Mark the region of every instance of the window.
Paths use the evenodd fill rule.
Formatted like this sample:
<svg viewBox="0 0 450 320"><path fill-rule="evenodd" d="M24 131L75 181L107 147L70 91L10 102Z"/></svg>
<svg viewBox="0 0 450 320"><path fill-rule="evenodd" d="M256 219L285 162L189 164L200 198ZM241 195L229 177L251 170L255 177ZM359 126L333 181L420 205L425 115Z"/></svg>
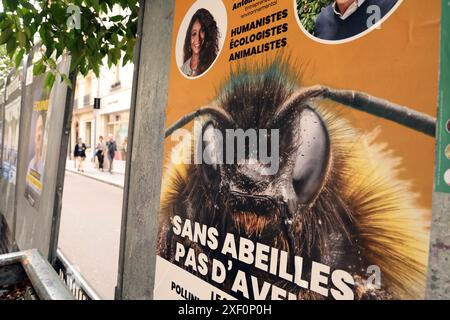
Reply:
<svg viewBox="0 0 450 320"><path fill-rule="evenodd" d="M92 129L92 123L90 122L86 122L85 133L85 143L88 148L91 147L91 143Z"/></svg>

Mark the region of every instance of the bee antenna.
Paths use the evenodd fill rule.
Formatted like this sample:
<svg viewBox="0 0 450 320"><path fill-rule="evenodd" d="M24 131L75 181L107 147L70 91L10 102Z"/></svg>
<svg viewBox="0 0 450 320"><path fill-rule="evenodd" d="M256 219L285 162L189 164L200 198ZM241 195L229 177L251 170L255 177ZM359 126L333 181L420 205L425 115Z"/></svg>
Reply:
<svg viewBox="0 0 450 320"><path fill-rule="evenodd" d="M272 123L276 125L280 123L295 110L302 109L307 106L307 102L315 98L328 99L338 103L366 113L380 117L423 133L429 136L435 137L436 131L436 119L428 115L404 106L399 105L383 99L375 97L363 92L350 90L343 90L335 89L324 86L313 86L298 90L280 107L276 113Z"/></svg>
<svg viewBox="0 0 450 320"><path fill-rule="evenodd" d="M225 128L235 128L235 121L229 113L224 110L217 107L207 106L208 107L203 107L184 116L180 119L174 124L165 131L165 138L169 137L175 131L183 127L196 118L201 116L208 115L210 116Z"/></svg>

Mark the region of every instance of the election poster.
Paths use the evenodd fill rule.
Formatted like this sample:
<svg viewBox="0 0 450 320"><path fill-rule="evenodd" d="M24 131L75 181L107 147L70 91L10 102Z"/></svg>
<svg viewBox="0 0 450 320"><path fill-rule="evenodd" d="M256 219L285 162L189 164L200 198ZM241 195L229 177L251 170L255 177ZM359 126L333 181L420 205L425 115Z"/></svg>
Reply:
<svg viewBox="0 0 450 320"><path fill-rule="evenodd" d="M422 299L425 293L435 160L436 124L439 96L440 40L442 10L441 1L397 0L187 0L175 2L173 33L164 151L164 162L154 295L156 299L217 300L227 299L262 300L299 300Z"/></svg>
<svg viewBox="0 0 450 320"><path fill-rule="evenodd" d="M3 163L2 159L3 149L3 127L4 117L3 113L4 107L4 81L2 80L0 80L0 171L1 173L1 168Z"/></svg>
<svg viewBox="0 0 450 320"><path fill-rule="evenodd" d="M31 125L28 140L27 166L25 190L25 195L31 206L37 209L39 208L43 184L48 135L48 125L47 125L50 112L49 111L49 101L50 91L44 84L44 76L34 77L34 81L30 84L33 96L32 103Z"/></svg>
<svg viewBox="0 0 450 320"><path fill-rule="evenodd" d="M15 184L16 182L17 163L18 155L19 133L21 106L21 85L23 74L22 70L12 72L8 79L6 87L4 110L4 121L3 123L4 129L2 163L2 177L5 182Z"/></svg>

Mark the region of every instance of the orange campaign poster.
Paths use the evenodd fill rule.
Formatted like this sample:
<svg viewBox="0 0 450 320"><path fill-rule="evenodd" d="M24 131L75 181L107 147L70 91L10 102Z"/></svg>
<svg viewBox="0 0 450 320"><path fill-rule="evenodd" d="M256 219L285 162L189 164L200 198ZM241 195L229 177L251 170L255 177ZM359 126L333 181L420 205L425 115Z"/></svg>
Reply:
<svg viewBox="0 0 450 320"><path fill-rule="evenodd" d="M431 216L437 105L438 101L441 1L398 0L185 0L175 2L174 23L164 155L165 161L162 190L155 289L156 299L255 299L260 300L297 299L416 299L424 297Z"/></svg>

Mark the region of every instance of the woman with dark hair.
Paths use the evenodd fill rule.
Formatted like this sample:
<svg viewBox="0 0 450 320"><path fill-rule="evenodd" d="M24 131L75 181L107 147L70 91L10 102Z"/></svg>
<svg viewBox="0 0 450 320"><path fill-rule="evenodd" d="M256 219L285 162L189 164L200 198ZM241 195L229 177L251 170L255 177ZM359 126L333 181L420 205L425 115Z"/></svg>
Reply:
<svg viewBox="0 0 450 320"><path fill-rule="evenodd" d="M216 58L219 50L218 43L219 32L216 21L209 11L203 8L196 11L191 20L186 35L184 45L184 63L181 67L182 72L187 76L194 77L199 75L206 71Z"/></svg>
<svg viewBox="0 0 450 320"><path fill-rule="evenodd" d="M86 157L86 153L85 152L87 148L85 144L84 142L83 144L82 138L78 138L78 142L75 146L74 152L74 156L78 164L77 169L79 171L84 172L83 165L83 161L84 161Z"/></svg>

